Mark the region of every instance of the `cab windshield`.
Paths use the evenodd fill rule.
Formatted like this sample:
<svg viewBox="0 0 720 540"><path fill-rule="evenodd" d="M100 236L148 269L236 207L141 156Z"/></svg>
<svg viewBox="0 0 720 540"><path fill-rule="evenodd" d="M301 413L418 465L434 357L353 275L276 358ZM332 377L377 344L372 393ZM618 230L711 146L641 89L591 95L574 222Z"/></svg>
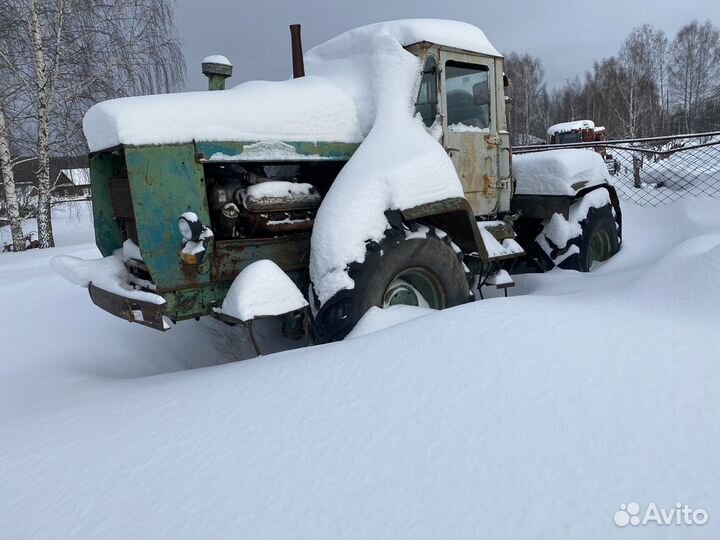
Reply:
<svg viewBox="0 0 720 540"><path fill-rule="evenodd" d="M566 144L577 143L581 142L581 137L579 132L570 132L566 133L561 133L557 135L557 144Z"/></svg>

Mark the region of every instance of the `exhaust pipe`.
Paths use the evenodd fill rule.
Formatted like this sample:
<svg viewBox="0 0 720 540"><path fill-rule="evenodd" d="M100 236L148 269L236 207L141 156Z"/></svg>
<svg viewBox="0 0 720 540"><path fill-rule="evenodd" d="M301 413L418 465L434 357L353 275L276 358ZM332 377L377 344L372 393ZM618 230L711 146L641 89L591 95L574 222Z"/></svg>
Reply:
<svg viewBox="0 0 720 540"><path fill-rule="evenodd" d="M293 74L293 78L305 77L303 54L301 36L301 24L292 24L290 27L292 52Z"/></svg>
<svg viewBox="0 0 720 540"><path fill-rule="evenodd" d="M212 55L203 59L201 65L202 69L202 73L208 77L208 89L212 91L225 89L225 80L232 75L233 66L227 58L221 55Z"/></svg>

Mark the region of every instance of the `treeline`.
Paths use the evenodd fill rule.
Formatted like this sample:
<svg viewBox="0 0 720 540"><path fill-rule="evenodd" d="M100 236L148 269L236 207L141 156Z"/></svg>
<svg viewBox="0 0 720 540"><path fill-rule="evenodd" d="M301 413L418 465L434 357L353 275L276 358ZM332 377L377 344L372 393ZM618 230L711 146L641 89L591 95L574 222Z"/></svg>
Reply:
<svg viewBox="0 0 720 540"><path fill-rule="evenodd" d="M617 55L594 62L584 76L567 81L564 86L548 91L544 79L544 68L540 58L513 52L505 56L505 71L513 83L507 93L513 100L508 109L509 125L515 144L531 144L547 139L546 130L551 124L573 120L588 119L606 127L609 139L634 138L720 130L720 31L709 21L702 23L694 21L681 28L672 40L662 31L647 25L636 27L622 43Z"/></svg>
<svg viewBox="0 0 720 540"><path fill-rule="evenodd" d="M15 168L31 160L35 163L36 190L34 195L40 248L54 245L51 217L52 196L51 157L84 154L85 146L81 123L85 111L96 102L115 97L177 90L185 87L185 64L175 26L173 0L115 0L109 3L91 0L0 0L0 173L5 210L10 223L15 250L24 246L18 190L14 180Z"/></svg>

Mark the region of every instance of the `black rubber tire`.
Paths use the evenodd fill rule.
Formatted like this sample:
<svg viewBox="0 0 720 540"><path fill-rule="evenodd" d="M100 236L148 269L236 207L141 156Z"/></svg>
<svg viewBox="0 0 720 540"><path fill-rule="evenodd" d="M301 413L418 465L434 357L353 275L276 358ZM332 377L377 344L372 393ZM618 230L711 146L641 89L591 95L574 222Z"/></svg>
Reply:
<svg viewBox="0 0 720 540"><path fill-rule="evenodd" d="M379 243L369 243L364 263L353 263L348 271L356 286L351 290L342 290L324 304L315 317L315 332L318 339L323 342L341 340L351 331L367 310L374 306L382 307L387 288L399 275L408 270L419 269L432 275L441 292L442 298L438 305L430 307L441 309L463 304L472 298L469 282L470 277L466 272L462 253L453 248L452 242L445 233L429 227L426 237L416 237L406 238L406 231L393 228L388 230L384 239Z"/></svg>
<svg viewBox="0 0 720 540"><path fill-rule="evenodd" d="M603 261L607 260L619 251L618 227L610 204L599 208L590 208L586 219L580 222L582 229L582 235L571 240L569 244L578 246L579 252L568 257L560 263L557 267L584 272L591 271L593 260ZM599 259L592 249L593 241L601 243L602 247Z"/></svg>

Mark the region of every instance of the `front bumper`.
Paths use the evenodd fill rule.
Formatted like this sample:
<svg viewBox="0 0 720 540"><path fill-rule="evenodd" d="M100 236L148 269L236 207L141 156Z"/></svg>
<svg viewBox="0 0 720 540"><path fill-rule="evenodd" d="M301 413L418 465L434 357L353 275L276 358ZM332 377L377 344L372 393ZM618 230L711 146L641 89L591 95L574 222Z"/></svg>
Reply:
<svg viewBox="0 0 720 540"><path fill-rule="evenodd" d="M164 316L166 305L160 304L124 297L97 287L90 283L88 289L91 299L95 305L107 312L130 322L137 323L157 330L164 331L171 329L169 325L163 316Z"/></svg>

